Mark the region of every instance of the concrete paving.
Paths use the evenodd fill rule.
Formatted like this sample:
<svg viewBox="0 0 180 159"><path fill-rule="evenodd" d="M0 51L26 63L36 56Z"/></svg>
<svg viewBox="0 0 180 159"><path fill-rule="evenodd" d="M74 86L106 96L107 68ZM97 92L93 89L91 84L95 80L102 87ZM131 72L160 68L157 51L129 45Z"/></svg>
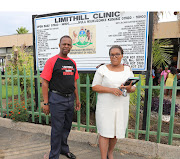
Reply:
<svg viewBox="0 0 180 159"><path fill-rule="evenodd" d="M10 128L7 128L0 126L0 159L43 159L45 154L49 153L50 147L50 136L44 134L27 132L19 130L15 130ZM87 143L72 141L68 141L70 148L71 152L73 152L77 157L77 159L100 159L100 154L99 149L98 147L94 147L90 145ZM114 152L114 159L148 159L145 157L131 154L127 154L120 152ZM64 156L60 156L60 159L66 159L66 157Z"/></svg>
<svg viewBox="0 0 180 159"><path fill-rule="evenodd" d="M48 153L50 148L50 137L51 127L46 125L36 124L25 122L13 122L12 120L0 117L0 159L5 158L32 159L30 158L36 159L41 158L43 159L44 154ZM118 139L115 149L119 151L114 153L114 159L140 159L144 158L161 159L179 159L180 153L180 146L174 146L134 139L126 138L124 139ZM70 134L68 138L69 144L72 152L76 154L78 159L100 159L100 155L99 150L97 146L98 142L98 134L96 133L84 132L75 130L71 130ZM61 156L61 159L65 159L65 157Z"/></svg>

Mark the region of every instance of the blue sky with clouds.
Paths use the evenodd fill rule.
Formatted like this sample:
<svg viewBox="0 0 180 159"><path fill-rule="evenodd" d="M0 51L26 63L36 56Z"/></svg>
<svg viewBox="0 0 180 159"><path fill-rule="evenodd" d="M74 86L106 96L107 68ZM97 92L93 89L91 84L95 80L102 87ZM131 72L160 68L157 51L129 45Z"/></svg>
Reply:
<svg viewBox="0 0 180 159"><path fill-rule="evenodd" d="M32 15L39 14L43 14L43 12L14 12L6 11L4 12L0 12L0 23L1 21L0 30L0 36L16 34L16 29L20 28L22 25L22 27L26 27L27 30L29 30L29 33L32 33Z"/></svg>
<svg viewBox="0 0 180 159"><path fill-rule="evenodd" d="M100 1L94 0L89 1L79 0L70 0L66 1L54 0L49 1L39 0L33 0L29 1L19 0L11 1L13 0L2 0L0 6L0 36L16 34L16 29L17 29L22 26L27 28L29 31L29 33L32 33L32 15L37 14L42 14L59 12L68 11L118 11L116 10L125 11L166 11L167 14L165 14L163 18L164 20L162 21L167 21L167 19L172 20L176 20L176 17L172 15L173 11L175 11L179 10L179 0L173 0L173 3L169 3L164 1L165 0L153 0L149 1L139 0L135 1L135 0L122 1L116 0L109 1L99 0ZM170 11L169 14L167 11Z"/></svg>
<svg viewBox="0 0 180 159"><path fill-rule="evenodd" d="M32 33L32 15L39 14L53 13L57 12L70 11L118 11L116 10L125 11L166 11L167 14L165 14L163 18L164 20L162 21L167 21L167 19L175 21L176 17L172 15L173 11L175 11L179 10L179 0L174 0L173 3L169 3L164 1L165 0L153 0L149 1L139 0L136 1L132 0L124 1L114 0L110 1L98 0L100 1L95 0L87 1L87 2L83 0L70 0L66 1L54 0L49 1L39 0L33 0L29 1L19 0L11 1L13 0L2 0L0 6L0 36L16 34L16 29L17 29L22 26L27 28L29 31L29 33Z"/></svg>
<svg viewBox="0 0 180 159"><path fill-rule="evenodd" d="M130 0L126 1L112 0L111 2L107 1L102 1L92 0L89 2L87 2L83 0L70 0L66 1L54 0L49 1L39 0L33 0L29 1L19 0L14 1L10 0L2 0L1 4L0 5L0 36L16 34L16 29L20 28L21 26L26 27L27 30L29 30L29 33L32 33L32 15L39 14L43 14L59 12L68 11L118 11L116 10L125 11L143 11L170 10L170 12L164 15L163 19L167 22L167 19L172 20L172 11L175 11L179 9L179 0L174 0L173 3L166 3L165 4L163 0L152 0L146 3L143 3L146 1L142 0L136 0L138 1ZM176 17L174 16L172 21L176 20Z"/></svg>

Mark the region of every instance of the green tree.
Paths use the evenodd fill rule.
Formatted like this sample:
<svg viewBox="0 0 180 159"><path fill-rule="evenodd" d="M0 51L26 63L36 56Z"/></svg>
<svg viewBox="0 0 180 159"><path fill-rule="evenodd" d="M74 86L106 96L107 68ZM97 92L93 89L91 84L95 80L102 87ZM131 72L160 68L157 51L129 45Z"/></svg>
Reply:
<svg viewBox="0 0 180 159"><path fill-rule="evenodd" d="M152 46L152 53L153 59L152 64L157 67L162 67L170 64L171 62L171 57L172 57L171 53L173 53L173 49L170 47L171 43L172 42L168 39L164 39L166 40L157 40L153 41Z"/></svg>
<svg viewBox="0 0 180 159"><path fill-rule="evenodd" d="M21 27L16 30L18 34L24 34L28 33L29 29L28 31L25 27Z"/></svg>
<svg viewBox="0 0 180 159"><path fill-rule="evenodd" d="M162 39L156 40L154 38L154 30L157 26L158 22L160 18L158 17L163 16L171 13L165 11L161 11L159 12L153 12L153 34L152 51L153 60L152 58L152 64L157 67L162 67L166 65L171 63L171 59L172 57L171 53L173 53L173 48L167 47L171 45L171 40L167 39L163 40ZM180 33L180 12L174 12L174 16L175 15L177 16L179 31Z"/></svg>
<svg viewBox="0 0 180 159"><path fill-rule="evenodd" d="M32 52L28 52L24 45L20 47L14 47L12 53L12 58L11 58L9 63L8 64L9 67L7 68L7 72L10 76L11 72L11 67L13 71L13 75L17 75L17 69L19 69L19 75L24 75L24 70L26 71L26 75L29 76L30 76L30 71L31 67L33 72L33 65L34 67L33 60ZM26 82L27 92L28 94L30 91L30 78L26 78ZM20 78L20 83L21 91L25 90L24 89L24 78ZM14 78L14 84L17 84L17 78Z"/></svg>

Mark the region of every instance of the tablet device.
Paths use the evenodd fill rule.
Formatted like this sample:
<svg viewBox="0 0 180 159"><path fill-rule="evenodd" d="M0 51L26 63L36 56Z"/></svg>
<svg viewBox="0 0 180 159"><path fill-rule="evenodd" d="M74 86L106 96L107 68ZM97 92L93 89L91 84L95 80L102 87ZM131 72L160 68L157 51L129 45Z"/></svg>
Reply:
<svg viewBox="0 0 180 159"><path fill-rule="evenodd" d="M132 85L136 84L139 80L139 77L130 77L132 78L128 78L124 84L124 86L126 86L130 85L130 84L132 80Z"/></svg>

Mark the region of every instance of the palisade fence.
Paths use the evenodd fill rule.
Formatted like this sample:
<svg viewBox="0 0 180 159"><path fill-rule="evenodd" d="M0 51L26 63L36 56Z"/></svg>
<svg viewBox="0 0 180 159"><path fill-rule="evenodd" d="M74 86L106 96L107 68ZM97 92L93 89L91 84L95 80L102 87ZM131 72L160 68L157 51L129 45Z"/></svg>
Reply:
<svg viewBox="0 0 180 159"><path fill-rule="evenodd" d="M149 86L141 85L141 78L137 85L137 99L136 112L135 129L127 129L126 134L127 138L129 133L134 134L134 139L138 139L140 134L145 134L145 141L149 141L150 134L157 137L156 143L160 143L162 135L168 137L168 144L171 145L174 138L180 138L180 131L177 135L173 133L174 128L175 106L176 94L177 90L180 90L180 87L177 87L177 77L175 77L174 82L172 87L164 86L164 76L161 80L160 86L153 86L153 80L150 76L149 82ZM31 122L34 122L37 115L39 123L42 123L42 117L48 125L50 121L50 115L46 115L42 112L41 105L42 92L41 87L41 82L39 69L37 72L37 75L32 74L34 73L31 68L30 73L27 74L26 70L20 72L24 75L20 75L18 68L17 70L17 74L13 76L13 70L11 69L9 74L7 73L7 69L5 69L5 75L0 75L0 105L1 117L8 116L10 111L14 110L15 106L15 99L21 106L21 103L24 103L25 107L28 111L31 117ZM86 89L85 94L86 102L86 106L81 106L86 108L86 123L84 124L81 123L81 115L82 115L81 111L77 111L77 124L73 124L73 127L77 127L78 131L81 128L85 128L88 133L92 129L96 130L96 126L90 124L90 93L91 85L88 73L86 77L86 83L81 85L81 79L78 79L78 88L80 99L81 100L80 92L82 88ZM169 128L169 132L162 132L162 120L164 89L172 89L172 97L170 117ZM150 131L151 108L152 100L152 92L154 88L160 90L159 100L158 123L157 131ZM147 111L146 130L140 130L140 110L142 97L141 99L141 93L142 89L148 89L148 98ZM35 78L37 80L37 84L38 100L37 107L35 101L35 89L34 82ZM2 91L6 91L5 98L5 104L3 104L2 99ZM15 85L17 90L17 94L15 96ZM12 107L9 107L9 102L11 102Z"/></svg>

